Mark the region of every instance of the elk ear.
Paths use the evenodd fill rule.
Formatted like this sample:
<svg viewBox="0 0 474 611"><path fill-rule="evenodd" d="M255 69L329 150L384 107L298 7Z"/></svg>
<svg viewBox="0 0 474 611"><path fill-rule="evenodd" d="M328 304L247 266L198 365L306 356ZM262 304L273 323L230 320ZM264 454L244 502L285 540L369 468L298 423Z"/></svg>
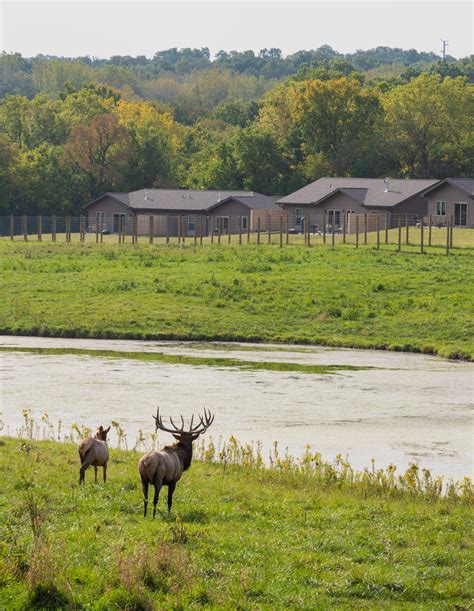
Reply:
<svg viewBox="0 0 474 611"><path fill-rule="evenodd" d="M172 434L172 435L176 440L180 441L181 437L179 434Z"/></svg>
<svg viewBox="0 0 474 611"><path fill-rule="evenodd" d="M194 441L198 439L200 435L200 433L198 433L193 435L192 436L192 441Z"/></svg>

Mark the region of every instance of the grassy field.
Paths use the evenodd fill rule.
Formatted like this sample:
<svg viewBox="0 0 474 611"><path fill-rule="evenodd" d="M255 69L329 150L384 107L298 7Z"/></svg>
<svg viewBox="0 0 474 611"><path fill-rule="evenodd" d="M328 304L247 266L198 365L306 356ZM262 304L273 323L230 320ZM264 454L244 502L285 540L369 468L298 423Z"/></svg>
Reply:
<svg viewBox="0 0 474 611"><path fill-rule="evenodd" d="M86 472L86 486L78 488L78 456L73 444L32 440L30 452L21 451L21 439L1 438L0 443L0 608L145 609L177 608L262 609L304 608L371 609L468 609L473 597L472 506L467 498L440 497L431 483L432 498L417 493L416 474L405 474L407 488L405 492L390 491L384 484L391 476L372 476L369 471L358 484L347 484L347 477L338 480L333 469L319 466L317 478L306 475L304 469L294 469L283 460L272 469L265 469L241 454L241 465L195 461L178 485L171 516L161 512L155 521L143 518L136 453L111 449L107 485L93 483L93 470ZM165 510L166 489L160 500L160 509ZM370 485L371 478L380 483Z"/></svg>
<svg viewBox="0 0 474 611"><path fill-rule="evenodd" d="M371 247L307 248L295 246L281 249L276 246L215 246L142 245L22 243L2 240L0 244L0 333L116 338L274 341L420 351L456 358L474 358L473 330L474 274L473 257L460 249L449 257L438 255L401 254L390 250L378 251Z"/></svg>

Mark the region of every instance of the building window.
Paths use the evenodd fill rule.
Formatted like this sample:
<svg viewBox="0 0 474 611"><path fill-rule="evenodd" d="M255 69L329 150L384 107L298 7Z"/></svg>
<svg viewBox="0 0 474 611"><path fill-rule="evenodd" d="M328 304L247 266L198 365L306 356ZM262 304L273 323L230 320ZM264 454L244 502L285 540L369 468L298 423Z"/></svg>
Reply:
<svg viewBox="0 0 474 611"><path fill-rule="evenodd" d="M439 216L445 216L446 214L446 202L444 201L436 201L436 215Z"/></svg>
<svg viewBox="0 0 474 611"><path fill-rule="evenodd" d="M241 223L241 230L246 231L248 230L248 217L246 216L242 216L240 217Z"/></svg>
<svg viewBox="0 0 474 611"><path fill-rule="evenodd" d="M196 217L194 216L188 216L188 234L192 235L195 233Z"/></svg>

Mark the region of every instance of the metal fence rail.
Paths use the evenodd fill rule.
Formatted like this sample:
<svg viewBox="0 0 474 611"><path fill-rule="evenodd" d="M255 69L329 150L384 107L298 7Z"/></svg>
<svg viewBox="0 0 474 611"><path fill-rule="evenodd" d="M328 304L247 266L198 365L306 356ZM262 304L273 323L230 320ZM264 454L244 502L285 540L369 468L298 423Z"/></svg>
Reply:
<svg viewBox="0 0 474 611"><path fill-rule="evenodd" d="M356 248L365 245L375 245L376 249L384 245L395 245L400 252L404 246L418 247L422 253L426 247L442 246L447 254L455 245L454 218L388 213L384 214L374 213L362 214L328 211L296 217L283 211L273 215L265 212L248 216L208 216L203 214L151 215L101 214L93 217L44 215L36 216L0 216L0 236L13 241L48 240L65 242L126 243L233 244L273 244L281 246L296 244L310 246L317 243L335 246L341 244L351 244Z"/></svg>

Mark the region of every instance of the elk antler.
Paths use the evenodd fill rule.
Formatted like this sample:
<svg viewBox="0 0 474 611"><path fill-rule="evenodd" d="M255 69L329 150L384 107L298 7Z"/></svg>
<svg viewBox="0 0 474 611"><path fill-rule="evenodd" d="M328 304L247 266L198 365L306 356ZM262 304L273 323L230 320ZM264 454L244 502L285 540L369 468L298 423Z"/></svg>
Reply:
<svg viewBox="0 0 474 611"><path fill-rule="evenodd" d="M214 420L214 415L212 415L210 411L204 408L204 420L202 416L199 416L200 421L198 425L193 428L191 427L190 431L194 434L201 434L205 432L210 426Z"/></svg>
<svg viewBox="0 0 474 611"><path fill-rule="evenodd" d="M157 416L153 416L156 424L156 430L162 430L170 433L174 435L178 434L179 435L186 433L186 432L194 434L201 434L205 432L213 422L214 418L210 411L209 411L204 408L204 417L199 415L199 423L193 428L194 414L192 416L190 426L188 431L185 431L185 425L183 415L180 416L181 422L181 429L176 425L170 416L170 422L173 428L173 429L167 427L163 424L162 419L159 413L159 407L157 407Z"/></svg>

